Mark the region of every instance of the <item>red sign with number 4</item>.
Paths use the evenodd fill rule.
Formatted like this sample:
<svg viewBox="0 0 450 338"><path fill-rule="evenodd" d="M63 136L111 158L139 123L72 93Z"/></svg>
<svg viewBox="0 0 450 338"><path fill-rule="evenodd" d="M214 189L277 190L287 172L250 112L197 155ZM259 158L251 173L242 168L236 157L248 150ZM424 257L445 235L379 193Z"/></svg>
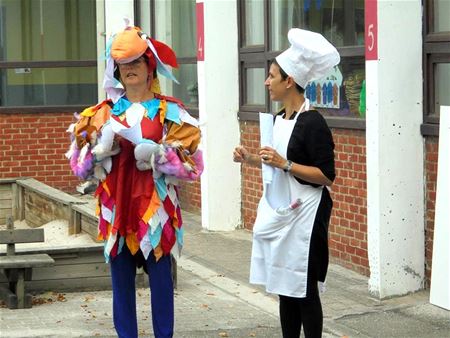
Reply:
<svg viewBox="0 0 450 338"><path fill-rule="evenodd" d="M204 6L203 2L197 2L196 5L196 11L197 33L197 60L200 61L204 61Z"/></svg>
<svg viewBox="0 0 450 338"><path fill-rule="evenodd" d="M365 60L378 60L378 35L377 12L377 0L365 0Z"/></svg>

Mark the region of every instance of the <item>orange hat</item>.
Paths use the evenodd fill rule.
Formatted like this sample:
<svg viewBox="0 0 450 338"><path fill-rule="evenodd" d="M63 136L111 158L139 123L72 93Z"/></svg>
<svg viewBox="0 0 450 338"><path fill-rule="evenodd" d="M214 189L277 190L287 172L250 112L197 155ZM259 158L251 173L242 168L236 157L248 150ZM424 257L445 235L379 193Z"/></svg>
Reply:
<svg viewBox="0 0 450 338"><path fill-rule="evenodd" d="M139 27L127 27L126 29L115 36L111 46L111 56L115 61L117 63L121 64L130 62L138 58L145 53L149 60L149 65L152 70L156 68L156 61L153 56L153 51L150 50L148 40L150 41L156 51L157 55L162 62L173 67L178 67L174 51L167 45L157 40L148 37L141 31Z"/></svg>
<svg viewBox="0 0 450 338"><path fill-rule="evenodd" d="M138 27L128 27L125 30L117 34L114 39L112 43L111 50L111 55L114 60L119 64L126 63L130 62L140 57L147 50L148 46L145 40L141 38L139 34L140 30Z"/></svg>

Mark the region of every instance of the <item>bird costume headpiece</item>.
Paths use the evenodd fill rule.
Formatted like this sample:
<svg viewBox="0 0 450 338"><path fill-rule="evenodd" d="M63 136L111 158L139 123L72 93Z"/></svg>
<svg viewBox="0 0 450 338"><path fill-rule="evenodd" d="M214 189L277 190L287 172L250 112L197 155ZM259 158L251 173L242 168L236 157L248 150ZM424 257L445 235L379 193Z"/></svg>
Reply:
<svg viewBox="0 0 450 338"><path fill-rule="evenodd" d="M123 85L114 75L116 70L117 64L122 64L131 62L144 55L148 63L149 73L156 71L162 75L178 83L168 66L177 68L178 66L175 53L169 46L155 39L148 37L139 27L131 26L127 20L125 30L114 35L110 39L107 45L106 52L107 63L104 77L103 86L109 98L115 103L125 92Z"/></svg>

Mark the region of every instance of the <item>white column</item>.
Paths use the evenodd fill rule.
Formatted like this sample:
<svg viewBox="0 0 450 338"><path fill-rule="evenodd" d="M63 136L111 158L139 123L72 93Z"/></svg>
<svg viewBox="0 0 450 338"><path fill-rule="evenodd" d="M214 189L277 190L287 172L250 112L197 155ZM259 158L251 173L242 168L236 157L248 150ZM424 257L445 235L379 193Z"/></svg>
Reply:
<svg viewBox="0 0 450 338"><path fill-rule="evenodd" d="M420 130L422 115L422 9L421 1L394 0L378 0L378 60L366 61L367 109L366 116L368 239L368 250L370 270L369 289L372 294L380 298L405 294L423 288L424 272L424 146Z"/></svg>
<svg viewBox="0 0 450 338"><path fill-rule="evenodd" d="M103 82L104 74L106 63L104 59L106 42L105 19L105 0L97 0L96 5L96 18L97 22L96 26L96 30L97 40L96 38L97 46L97 59L98 65L97 69L98 89L98 101L106 100L106 94L103 88Z"/></svg>
<svg viewBox="0 0 450 338"><path fill-rule="evenodd" d="M155 34L154 38L157 37L161 41L167 44L172 48L173 47L172 20L173 20L172 13L172 2L177 0L175 0L160 2L155 3ZM173 91L173 85L178 86L173 81L169 79L164 76L158 76L162 92L166 95L172 95ZM161 18L165 18L162 21Z"/></svg>
<svg viewBox="0 0 450 338"><path fill-rule="evenodd" d="M133 0L105 0L105 10L104 8L105 18L106 37L108 40L111 34L121 31L125 28L124 18L130 19L131 24L134 24L134 11Z"/></svg>
<svg viewBox="0 0 450 338"><path fill-rule="evenodd" d="M204 8L204 61L198 61L199 112L202 125L202 147L204 152L205 170L202 176L201 182L202 222L203 227L209 230L232 230L240 225L241 197L241 189L240 166L232 162L232 152L235 146L240 143L239 124L237 119L238 105L238 56L237 7L236 0L204 0L203 4Z"/></svg>
<svg viewBox="0 0 450 338"><path fill-rule="evenodd" d="M97 26L97 40L98 68L97 74L98 78L98 99L100 101L106 98L106 94L103 89L103 79L106 62L103 60L104 58L106 44L109 40L112 34L119 32L125 28L124 18L128 18L132 24L134 21L134 13L133 0L97 0L96 4Z"/></svg>

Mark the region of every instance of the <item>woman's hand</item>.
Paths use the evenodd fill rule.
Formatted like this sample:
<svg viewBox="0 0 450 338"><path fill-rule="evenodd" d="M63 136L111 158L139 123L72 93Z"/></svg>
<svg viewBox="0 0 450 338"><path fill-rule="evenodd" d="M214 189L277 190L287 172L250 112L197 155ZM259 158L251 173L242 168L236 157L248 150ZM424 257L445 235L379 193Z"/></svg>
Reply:
<svg viewBox="0 0 450 338"><path fill-rule="evenodd" d="M238 146L234 149L233 154L233 161L236 162L240 163L244 163L249 159L249 155L250 155L247 149L246 149L242 146Z"/></svg>
<svg viewBox="0 0 450 338"><path fill-rule="evenodd" d="M252 166L261 167L261 161L259 156L250 154L250 153L247 149L242 146L237 146L233 152L233 161L235 162L242 163L246 163L252 165Z"/></svg>
<svg viewBox="0 0 450 338"><path fill-rule="evenodd" d="M282 169L285 167L287 160L280 155L276 150L270 147L265 146L260 149L259 153L262 163L275 167Z"/></svg>

